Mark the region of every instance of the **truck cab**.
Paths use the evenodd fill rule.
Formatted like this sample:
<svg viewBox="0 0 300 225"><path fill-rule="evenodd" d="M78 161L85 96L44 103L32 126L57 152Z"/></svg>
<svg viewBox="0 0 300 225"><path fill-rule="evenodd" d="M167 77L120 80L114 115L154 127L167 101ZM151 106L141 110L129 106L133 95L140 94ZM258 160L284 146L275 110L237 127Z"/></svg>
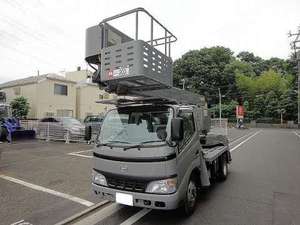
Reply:
<svg viewBox="0 0 300 225"><path fill-rule="evenodd" d="M135 105L117 107L106 114L98 142L94 149L94 164L92 186L95 194L110 200L123 204L134 206L168 210L173 209L183 205L188 214L194 210L198 191L201 187L210 185L210 176L207 168L211 165L205 162L200 141L202 134L200 107L165 104L137 104ZM228 146L224 146L224 159L227 167Z"/></svg>

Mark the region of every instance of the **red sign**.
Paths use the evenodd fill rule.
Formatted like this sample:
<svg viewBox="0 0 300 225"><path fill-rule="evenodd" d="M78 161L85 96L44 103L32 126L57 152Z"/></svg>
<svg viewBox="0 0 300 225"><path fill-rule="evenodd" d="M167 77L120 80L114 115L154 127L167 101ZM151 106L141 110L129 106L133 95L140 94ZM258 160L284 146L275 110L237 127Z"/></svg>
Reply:
<svg viewBox="0 0 300 225"><path fill-rule="evenodd" d="M112 79L113 77L113 72L114 71L110 70L108 72L108 79Z"/></svg>
<svg viewBox="0 0 300 225"><path fill-rule="evenodd" d="M237 106L236 107L236 117L239 118L243 118L245 113L244 108L244 107L239 105Z"/></svg>

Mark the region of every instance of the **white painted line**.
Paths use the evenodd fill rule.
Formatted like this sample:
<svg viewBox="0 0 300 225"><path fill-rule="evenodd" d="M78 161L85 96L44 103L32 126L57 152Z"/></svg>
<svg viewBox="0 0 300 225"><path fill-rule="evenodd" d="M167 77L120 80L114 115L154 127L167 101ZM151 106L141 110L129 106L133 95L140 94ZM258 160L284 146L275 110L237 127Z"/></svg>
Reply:
<svg viewBox="0 0 300 225"><path fill-rule="evenodd" d="M25 220L21 220L17 222L16 222L10 225L33 225L31 223L27 222L23 221Z"/></svg>
<svg viewBox="0 0 300 225"><path fill-rule="evenodd" d="M20 223L24 222L24 220L19 220L21 221L18 221L14 223L10 224L12 225L16 225Z"/></svg>
<svg viewBox="0 0 300 225"><path fill-rule="evenodd" d="M296 131L292 132L300 138L300 133L299 135Z"/></svg>
<svg viewBox="0 0 300 225"><path fill-rule="evenodd" d="M235 150L245 143L251 139L263 130L260 130L254 133L254 134L250 136L246 139L231 149L230 148L230 152L234 151Z"/></svg>
<svg viewBox="0 0 300 225"><path fill-rule="evenodd" d="M237 142L245 137L250 135L254 133L255 132L251 132L249 133L244 135L236 139L234 139L234 140L229 142L229 146L230 145L234 143Z"/></svg>
<svg viewBox="0 0 300 225"><path fill-rule="evenodd" d="M69 154L74 153L78 154L82 153L89 152L93 151L93 149L88 149L90 150L86 150L74 152L68 153Z"/></svg>
<svg viewBox="0 0 300 225"><path fill-rule="evenodd" d="M68 155L76 156L86 158L93 158L93 156L84 155L75 153L68 153Z"/></svg>
<svg viewBox="0 0 300 225"><path fill-rule="evenodd" d="M93 158L93 156L83 155L81 153L89 152L94 151L92 149L90 150L86 150L74 152L68 153L68 155L76 156L86 158Z"/></svg>
<svg viewBox="0 0 300 225"><path fill-rule="evenodd" d="M131 225L138 221L140 219L147 214L153 210L146 208L145 208L141 210L137 213L130 217L126 220L119 225Z"/></svg>
<svg viewBox="0 0 300 225"><path fill-rule="evenodd" d="M123 205L120 205L116 203L113 203L109 205L102 209L98 212L94 213L87 217L73 224L80 225L89 225L96 224L108 217L110 216L124 207Z"/></svg>
<svg viewBox="0 0 300 225"><path fill-rule="evenodd" d="M72 201L89 207L95 204L91 202L65 193L60 192L50 189L40 186L27 182L11 177L4 175L0 175L0 178L16 183L27 187L32 189L40 191L54 195L60 197L67 199Z"/></svg>

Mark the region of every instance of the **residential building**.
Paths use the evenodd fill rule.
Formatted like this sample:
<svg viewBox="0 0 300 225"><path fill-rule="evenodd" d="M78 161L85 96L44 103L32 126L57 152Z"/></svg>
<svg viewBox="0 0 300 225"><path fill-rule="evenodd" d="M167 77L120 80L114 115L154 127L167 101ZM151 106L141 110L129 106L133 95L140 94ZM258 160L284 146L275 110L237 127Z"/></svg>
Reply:
<svg viewBox="0 0 300 225"><path fill-rule="evenodd" d="M8 103L17 97L24 96L28 101L30 105L30 110L27 118L41 118L47 116L75 116L76 110L76 87L75 89L76 82L67 79L61 76L54 74L44 74L46 75L33 76L4 83L0 85L0 89L6 93Z"/></svg>
<svg viewBox="0 0 300 225"><path fill-rule="evenodd" d="M91 115L100 114L109 109L109 106L97 103L95 102L99 100L113 98L113 95L108 94L104 90L100 90L96 84L91 83L90 79L86 79L91 75L91 71L79 70L78 71L66 73L66 77L55 74L48 74L37 76L33 76L0 84L0 90L3 90L6 94L8 103L17 97L24 96L28 101L30 105L30 110L27 117L33 119L39 119L48 116L69 116L74 117L82 121L87 115Z"/></svg>

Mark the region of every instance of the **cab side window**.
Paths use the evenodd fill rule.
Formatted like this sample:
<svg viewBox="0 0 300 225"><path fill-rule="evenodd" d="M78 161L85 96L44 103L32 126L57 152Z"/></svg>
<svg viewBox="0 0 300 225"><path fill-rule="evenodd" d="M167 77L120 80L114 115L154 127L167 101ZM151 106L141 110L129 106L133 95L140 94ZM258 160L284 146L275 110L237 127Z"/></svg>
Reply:
<svg viewBox="0 0 300 225"><path fill-rule="evenodd" d="M182 150L187 143L188 145L188 143L192 137L195 132L195 127L193 113L191 112L183 112L179 114L179 117L183 119L184 136L182 141L179 144L179 149Z"/></svg>

